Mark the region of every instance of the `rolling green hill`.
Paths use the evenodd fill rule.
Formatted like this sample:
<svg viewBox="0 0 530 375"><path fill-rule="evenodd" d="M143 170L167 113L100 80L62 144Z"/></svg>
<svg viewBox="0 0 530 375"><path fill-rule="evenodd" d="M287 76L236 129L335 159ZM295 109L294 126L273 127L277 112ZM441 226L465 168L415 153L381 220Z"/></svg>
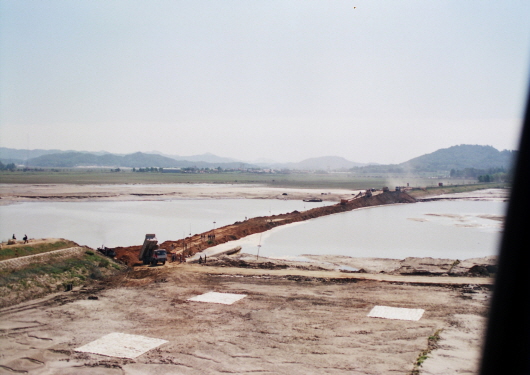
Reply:
<svg viewBox="0 0 530 375"><path fill-rule="evenodd" d="M448 173L453 170L460 170L471 169L480 170L501 169L510 170L518 152L506 150L500 151L491 146L471 145L459 145L443 149L440 149L432 153L420 156L399 164L381 165L373 165L362 167L356 167L351 169L352 172L374 173L420 173L425 172Z"/></svg>
<svg viewBox="0 0 530 375"><path fill-rule="evenodd" d="M237 162L227 163L213 163L197 161L176 160L171 158L156 154L149 154L138 152L122 156L113 154L108 154L98 155L90 153L80 152L63 152L61 153L49 154L30 159L26 162L29 166L34 167L57 168L68 168L93 166L104 167L119 167L142 168L150 167L163 168L186 168L190 167L205 168L215 168L219 166L223 168L237 168L242 164Z"/></svg>
<svg viewBox="0 0 530 375"><path fill-rule="evenodd" d="M400 167L410 170L417 171L436 171L471 168L479 169L500 168L510 169L517 151L507 151L509 150L499 151L491 146L469 145L459 145L444 149L440 149L432 153L423 155L412 159L404 163L399 164Z"/></svg>
<svg viewBox="0 0 530 375"><path fill-rule="evenodd" d="M502 169L509 171L518 152L509 150L499 151L492 146L470 145L457 145L417 157L400 164L357 166L352 166L357 164L338 157L324 157L309 159L299 163L291 163L285 164L280 168L310 170L317 169L330 170L351 168L350 171L356 173L448 173L453 170L475 169L479 170ZM122 156L108 153L102 154L97 154L85 152L76 152L72 151L42 155L28 160L27 165L31 167L58 168L67 168L95 166L99 167L160 168L188 168L192 167L203 168L238 168L243 165L247 168L256 166L249 164L237 162L227 163L199 161L178 160L157 154L149 154L138 152ZM280 169L279 165L273 168Z"/></svg>
<svg viewBox="0 0 530 375"><path fill-rule="evenodd" d="M140 152L124 156L120 156L112 154L98 155L89 153L75 152L60 153L44 155L34 158L28 160L28 165L42 167L67 168L82 166L98 166L133 167L176 167L176 160L158 155L145 154Z"/></svg>

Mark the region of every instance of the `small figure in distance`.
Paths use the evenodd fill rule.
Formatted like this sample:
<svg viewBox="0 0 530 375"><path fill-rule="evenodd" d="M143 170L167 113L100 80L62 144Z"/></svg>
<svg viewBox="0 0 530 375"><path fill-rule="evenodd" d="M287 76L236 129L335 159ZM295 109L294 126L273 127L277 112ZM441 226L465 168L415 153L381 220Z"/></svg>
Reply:
<svg viewBox="0 0 530 375"><path fill-rule="evenodd" d="M25 234L23 238L24 244L28 243L28 238L26 234Z"/></svg>
<svg viewBox="0 0 530 375"><path fill-rule="evenodd" d="M15 234L13 234L12 239L15 240L16 240L16 238Z"/></svg>

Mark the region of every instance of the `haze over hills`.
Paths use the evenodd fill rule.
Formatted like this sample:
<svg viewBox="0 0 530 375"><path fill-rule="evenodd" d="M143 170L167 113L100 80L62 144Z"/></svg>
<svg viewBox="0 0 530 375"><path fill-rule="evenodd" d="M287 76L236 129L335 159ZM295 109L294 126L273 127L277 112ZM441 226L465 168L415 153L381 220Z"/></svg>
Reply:
<svg viewBox="0 0 530 375"><path fill-rule="evenodd" d="M93 152L82 151L66 150L50 149L52 150L36 149L31 150L23 149L15 149L3 147L0 147L0 160L5 163L6 161L10 160L16 163L20 163L22 164L25 160L38 157L44 155L74 152L90 153L91 154L98 155L111 154L105 151Z"/></svg>
<svg viewBox="0 0 530 375"><path fill-rule="evenodd" d="M432 153L423 155L412 159L399 165L407 169L412 169L420 171L443 170L474 168L480 169L495 168L506 168L510 167L516 154L516 151L510 151L506 150L500 151L491 146L469 145L460 145L442 149L440 149Z"/></svg>
<svg viewBox="0 0 530 375"><path fill-rule="evenodd" d="M332 170L348 169L354 167L368 165L364 163L358 163L350 161L342 157L336 156L324 156L322 157L318 157L306 159L302 161L295 163L275 163L269 166L278 169L285 169L308 170L321 170L325 171Z"/></svg>
<svg viewBox="0 0 530 375"><path fill-rule="evenodd" d="M73 152L77 152L85 154L100 155L105 155L110 154L110 152L104 151L97 151L91 152L87 151L61 150L45 150L39 149L31 150L11 148L4 147L0 147L0 159L4 164L7 163L24 164L26 160L34 158L38 158L39 156L57 154L65 154Z"/></svg>
<svg viewBox="0 0 530 375"><path fill-rule="evenodd" d="M201 161L176 160L168 157L156 154L148 154L139 152L122 156L113 154L95 155L90 153L74 152L67 152L63 153L43 155L36 158L29 159L26 163L31 167L69 168L78 167L90 167L94 166L101 167L117 167L140 168L150 167L165 168L215 168L219 167L226 169L239 168L242 163L213 163ZM245 167L249 168L248 163Z"/></svg>
<svg viewBox="0 0 530 375"><path fill-rule="evenodd" d="M195 162L220 163L249 163L237 159L217 156L211 153L206 153L198 155L183 156L175 155L170 155L166 154L156 151L152 151L147 154L156 154L176 160L181 160Z"/></svg>
<svg viewBox="0 0 530 375"><path fill-rule="evenodd" d="M443 149L440 149L432 153L420 156L399 164L385 165L376 165L357 168L353 168L352 171L379 172L403 173L410 172L415 173L424 172L432 172L471 169L484 169L499 168L510 169L515 161L517 151L511 151L507 150L499 151L491 146L473 145L459 145Z"/></svg>
<svg viewBox="0 0 530 375"><path fill-rule="evenodd" d="M190 156L165 155L159 152L147 153L138 152L133 154L123 155L112 154L104 151L96 153L71 151L49 150L20 150L5 148L0 148L0 160L4 163L26 164L31 167L68 168L84 166L143 168L147 167L168 168L211 168L234 169L263 168L279 170L284 169L313 171L317 170L324 171L383 172L401 173L405 172L448 171L452 169L474 168L478 169L497 168L510 168L517 152L507 150L499 151L491 146L471 145L458 145L420 156L399 164L384 165L355 163L339 156L328 156L311 158L295 163L266 163L252 164L230 158L219 157L210 153ZM30 155L38 155L29 158L25 158Z"/></svg>

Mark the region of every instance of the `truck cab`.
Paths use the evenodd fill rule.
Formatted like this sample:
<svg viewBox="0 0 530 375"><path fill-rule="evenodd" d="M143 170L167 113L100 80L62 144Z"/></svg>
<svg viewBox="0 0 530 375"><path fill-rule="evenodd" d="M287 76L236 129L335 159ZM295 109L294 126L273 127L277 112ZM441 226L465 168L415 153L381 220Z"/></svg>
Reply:
<svg viewBox="0 0 530 375"><path fill-rule="evenodd" d="M154 251L151 259L151 263L152 265L156 265L159 261L160 262L164 265L167 260L167 254L166 250L162 249L159 249Z"/></svg>

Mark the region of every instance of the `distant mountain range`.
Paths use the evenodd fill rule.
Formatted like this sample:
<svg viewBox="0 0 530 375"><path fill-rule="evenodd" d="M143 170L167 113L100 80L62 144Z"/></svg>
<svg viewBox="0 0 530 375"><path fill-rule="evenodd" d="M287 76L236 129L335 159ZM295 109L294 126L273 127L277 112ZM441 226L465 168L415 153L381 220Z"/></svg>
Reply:
<svg viewBox="0 0 530 375"><path fill-rule="evenodd" d="M509 169L513 164L517 155L517 151L511 151L507 150L499 151L492 146L472 145L459 145L443 149L440 149L432 153L420 156L399 164L385 165L374 165L357 168L353 168L352 171L376 172L387 172L398 173L409 172L413 173L428 172L448 172L452 170L462 170L470 168L479 169L502 168Z"/></svg>
<svg viewBox="0 0 530 375"><path fill-rule="evenodd" d="M218 156L211 153L206 153L198 155L184 156L163 154L163 153L156 151L152 151L147 154L156 154L176 160L184 161L197 162L218 163L244 163L241 161L236 159L223 157Z"/></svg>
<svg viewBox="0 0 530 375"><path fill-rule="evenodd" d="M284 163L262 164L262 165L271 167L277 169L304 170L320 170L324 171L337 170L346 170L355 167L364 166L369 164L362 163L358 163L350 161L342 157L334 156L325 156L319 157L306 159L300 162L294 163Z"/></svg>
<svg viewBox="0 0 530 375"><path fill-rule="evenodd" d="M297 163L257 163L253 164L229 158L220 157L210 153L190 156L167 155L154 151L150 153L143 153L139 152L125 155L112 154L104 151L98 152L89 152L50 150L22 150L0 147L0 162L5 163L26 164L31 167L70 168L83 166L143 168L147 167L180 168L194 167L199 168L215 168L220 167L224 169L251 168L264 168L298 170L309 170L367 172L425 172L446 171L470 168L482 169L495 168L510 168L515 157L516 151L499 151L491 146L469 145L459 145L440 150L414 158L401 164L384 165L355 163L342 157L334 156L327 156L307 159Z"/></svg>
<svg viewBox="0 0 530 375"><path fill-rule="evenodd" d="M177 160L161 155L143 153L139 152L122 156L113 154L98 155L82 152L64 152L60 153L42 155L22 162L31 167L65 168L82 167L119 167L142 168L148 167L167 168L188 168L192 167L199 168L215 168L220 167L224 169L245 167L248 168L252 165L237 162L227 163L213 163L200 161Z"/></svg>
<svg viewBox="0 0 530 375"><path fill-rule="evenodd" d="M4 161L9 159L12 160L17 160L22 162L28 159L35 158L44 155L74 152L79 152L72 150L66 150L68 151L54 149L50 150L36 149L32 150L22 149L15 149L0 147L0 160ZM98 155L111 154L105 151L94 152L90 152L82 151L80 152Z"/></svg>
<svg viewBox="0 0 530 375"><path fill-rule="evenodd" d="M509 168L512 164L517 153L516 151L510 151L506 150L500 151L491 146L471 145L460 145L438 150L437 151L414 158L399 165L405 168L420 171L446 170L472 168L480 169L497 168Z"/></svg>
<svg viewBox="0 0 530 375"><path fill-rule="evenodd" d="M252 166L257 168L259 166L228 158L220 157L210 153L188 156L168 155L155 151L148 153L143 153L139 152L127 155L121 154L113 154L105 151L95 152L80 151L48 150L39 149L33 150L25 150L0 147L0 160L4 163L27 164L33 167L43 167L70 168L78 166L135 167L142 167L183 168L189 167L206 168L216 168L220 166L223 168L239 168L242 164L246 167Z"/></svg>

